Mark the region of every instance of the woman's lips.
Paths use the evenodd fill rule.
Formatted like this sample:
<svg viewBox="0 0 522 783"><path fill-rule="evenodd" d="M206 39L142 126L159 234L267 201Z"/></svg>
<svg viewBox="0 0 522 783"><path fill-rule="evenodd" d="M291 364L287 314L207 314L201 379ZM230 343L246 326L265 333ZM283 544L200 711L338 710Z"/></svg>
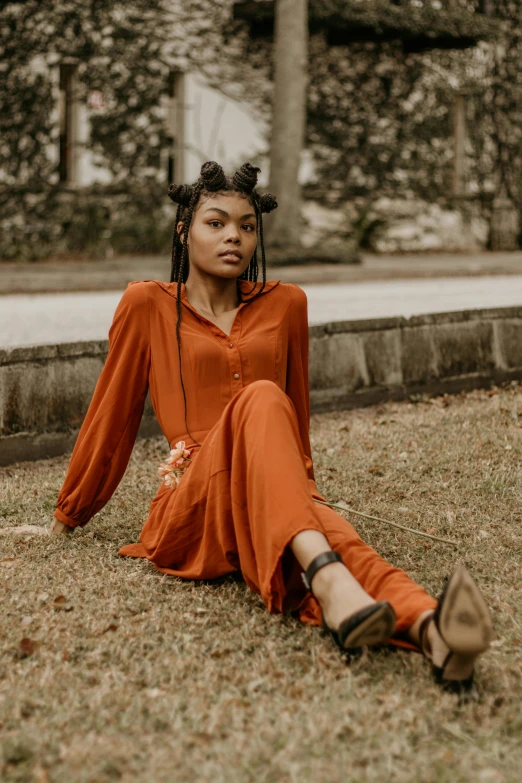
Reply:
<svg viewBox="0 0 522 783"><path fill-rule="evenodd" d="M234 253L224 253L219 255L219 257L226 261L237 262L241 261L240 257Z"/></svg>

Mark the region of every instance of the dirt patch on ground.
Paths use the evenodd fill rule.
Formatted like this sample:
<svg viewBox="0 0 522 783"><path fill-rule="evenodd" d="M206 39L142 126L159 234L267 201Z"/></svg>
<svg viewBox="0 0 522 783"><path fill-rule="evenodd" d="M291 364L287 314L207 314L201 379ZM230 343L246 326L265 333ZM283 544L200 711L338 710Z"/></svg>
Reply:
<svg viewBox="0 0 522 783"><path fill-rule="evenodd" d="M510 388L315 416L311 424L318 486L330 500L461 542L457 550L369 521L350 519L369 543L436 596L457 559L465 561L492 606L497 639L477 670L478 692L469 704L461 705L430 682L427 663L417 654L381 648L350 667L317 628L302 625L291 616L269 615L260 599L240 581L230 577L210 583L185 582L159 574L148 562L118 558L118 546L136 540L159 481L156 470L168 447L164 438L138 441L119 489L104 510L86 527L63 539L0 536L1 627L0 656L0 776L6 781L102 783L106 781L187 781L289 783L296 781L379 781L506 783L520 780L522 717L521 504L522 388L513 384ZM0 468L0 525L49 524L68 463L68 457Z"/></svg>

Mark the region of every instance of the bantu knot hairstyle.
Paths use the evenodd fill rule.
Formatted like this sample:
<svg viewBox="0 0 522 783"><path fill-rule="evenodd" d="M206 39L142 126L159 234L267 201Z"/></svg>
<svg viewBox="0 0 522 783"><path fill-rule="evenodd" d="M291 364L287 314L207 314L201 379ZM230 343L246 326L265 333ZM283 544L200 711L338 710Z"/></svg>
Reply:
<svg viewBox="0 0 522 783"><path fill-rule="evenodd" d="M181 284L186 282L189 272L188 235L196 206L201 195L236 192L245 196L254 208L257 220L257 230L261 252L262 274L262 285L255 295L250 297L257 283L258 273L257 248L252 257L248 267L239 278L254 283L251 291L247 293L248 299L244 300L249 303L261 295L266 283L266 262L263 231L262 213L269 213L277 207L277 199L269 193L260 196L256 189L259 169L246 162L235 173L232 178L228 178L219 164L214 161L207 161L202 166L198 180L191 185L171 185L168 191L169 198L178 205L173 235L170 282L177 282L177 311L178 315L176 329L181 383L185 406L185 424L189 433L187 421L187 403L181 368L181 351L180 328L182 311L181 304ZM177 228L181 221L183 225L181 241ZM242 292L238 282L238 302L242 301Z"/></svg>
<svg viewBox="0 0 522 783"><path fill-rule="evenodd" d="M278 207L276 198L272 194L268 193L264 194L260 197L260 211L264 213L269 213Z"/></svg>
<svg viewBox="0 0 522 783"><path fill-rule="evenodd" d="M239 191L249 194L253 192L257 184L257 175L261 170L247 162L242 165L238 171L233 175L232 182L233 186Z"/></svg>
<svg viewBox="0 0 522 783"><path fill-rule="evenodd" d="M169 187L168 196L174 202L180 204L185 207L188 207L193 196L194 190L192 186L182 185L174 185L174 184Z"/></svg>
<svg viewBox="0 0 522 783"><path fill-rule="evenodd" d="M201 170L200 177L205 189L211 192L217 192L227 188L227 178L221 166L217 163L213 161L208 161L202 165Z"/></svg>

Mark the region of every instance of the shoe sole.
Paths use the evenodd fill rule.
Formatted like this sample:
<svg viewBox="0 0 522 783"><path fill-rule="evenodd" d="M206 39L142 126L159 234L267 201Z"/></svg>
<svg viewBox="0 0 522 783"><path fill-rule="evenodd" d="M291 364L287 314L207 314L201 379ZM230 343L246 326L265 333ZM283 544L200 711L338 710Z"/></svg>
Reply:
<svg viewBox="0 0 522 783"><path fill-rule="evenodd" d="M396 616L392 608L388 605L383 607L372 614L365 620L358 624L356 628L344 639L343 645L345 649L360 647L364 645L376 645L384 642L392 636L395 630L396 622Z"/></svg>
<svg viewBox="0 0 522 783"><path fill-rule="evenodd" d="M475 655L484 651L488 648L494 636L491 616L487 604L478 587L463 564L459 564L453 573L447 586L438 623L441 635L450 650L456 653L466 655Z"/></svg>

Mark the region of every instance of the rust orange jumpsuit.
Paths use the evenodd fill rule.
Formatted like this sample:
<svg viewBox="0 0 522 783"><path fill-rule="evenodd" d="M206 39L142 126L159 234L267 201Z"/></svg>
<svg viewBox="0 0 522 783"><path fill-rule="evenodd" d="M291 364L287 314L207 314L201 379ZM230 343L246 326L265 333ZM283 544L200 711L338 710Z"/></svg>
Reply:
<svg viewBox="0 0 522 783"><path fill-rule="evenodd" d="M312 501L314 497L321 499L314 480L309 434L308 329L306 294L297 286L269 280L259 298L248 305L252 283L240 281L242 299L229 336L191 307L182 285L181 349L183 378L186 392L188 429L201 446L194 447L191 463L175 491L161 482L140 535L140 543L124 546L118 554L149 559L161 572L191 579L209 579L240 570L248 586L259 594L270 612L296 611L302 621L319 625L322 615L317 601L306 592L300 578L301 568L288 544L297 533L306 529L321 530L363 588L377 600L389 600L397 614L397 633L409 627L422 611L436 607L436 602L401 570L391 566L360 538L351 525L335 512ZM71 457L69 468L58 498L55 518L70 526L84 525L109 501L124 473L136 438L148 389L159 424L172 447L181 439L192 448L194 441L186 432L176 336L176 284L150 280L129 283L117 307L109 333L109 351Z"/></svg>

